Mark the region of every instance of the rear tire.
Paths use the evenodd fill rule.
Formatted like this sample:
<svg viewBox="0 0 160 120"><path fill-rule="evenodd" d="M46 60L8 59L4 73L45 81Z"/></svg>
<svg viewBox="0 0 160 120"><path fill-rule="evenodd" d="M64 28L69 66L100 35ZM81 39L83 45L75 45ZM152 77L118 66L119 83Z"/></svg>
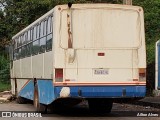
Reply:
<svg viewBox="0 0 160 120"><path fill-rule="evenodd" d="M97 114L101 114L110 113L112 108L113 102L112 100L102 99L89 99L88 102L90 111L93 113Z"/></svg>
<svg viewBox="0 0 160 120"><path fill-rule="evenodd" d="M34 105L34 106L36 110L36 112L47 113L47 106L43 104L39 103L39 100L38 87L36 83L34 90L34 103L33 101Z"/></svg>

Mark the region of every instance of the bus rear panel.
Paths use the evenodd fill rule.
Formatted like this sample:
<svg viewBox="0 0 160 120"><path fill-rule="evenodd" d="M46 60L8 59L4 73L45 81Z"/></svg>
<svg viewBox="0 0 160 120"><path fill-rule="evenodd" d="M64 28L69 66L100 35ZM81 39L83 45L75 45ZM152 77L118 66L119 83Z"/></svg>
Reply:
<svg viewBox="0 0 160 120"><path fill-rule="evenodd" d="M146 73L146 62L145 47L144 28L143 13L143 9L139 7L127 6L129 7L108 5L108 6L99 5L93 6L91 5L87 6L83 6L73 5L72 9L68 11L67 6L62 8L59 12L60 35L57 44L55 54L55 78L54 83L56 91L58 97L62 97L66 95L70 97L98 98L103 98L140 97L145 97ZM66 92L70 92L67 95Z"/></svg>

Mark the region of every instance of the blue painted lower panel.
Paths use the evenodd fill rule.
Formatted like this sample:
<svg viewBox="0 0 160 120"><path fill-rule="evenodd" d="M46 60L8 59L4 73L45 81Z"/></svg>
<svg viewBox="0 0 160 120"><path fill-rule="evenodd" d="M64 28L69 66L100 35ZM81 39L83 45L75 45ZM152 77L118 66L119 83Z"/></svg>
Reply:
<svg viewBox="0 0 160 120"><path fill-rule="evenodd" d="M80 87L76 86L78 87L69 87L70 89L70 97L76 97L93 98L116 98L123 97L121 96L125 97L144 97L146 92L146 87L144 86L84 86ZM56 97L59 97L59 94L62 88L63 87L55 87L55 93ZM81 94L79 97L78 91L81 90ZM125 96L124 96L123 95L123 90L125 90Z"/></svg>
<svg viewBox="0 0 160 120"><path fill-rule="evenodd" d="M28 99L33 100L34 96L34 83L31 79L27 84L28 85L24 86L24 88L21 88L23 89L19 92L18 96L20 96Z"/></svg>
<svg viewBox="0 0 160 120"><path fill-rule="evenodd" d="M37 97L39 97L39 101L40 103L48 105L48 104L52 103L55 99L54 89L53 82L52 80L37 80L38 92L39 96ZM18 95L19 96L32 100L34 99L34 84L33 80L30 80L21 90Z"/></svg>
<svg viewBox="0 0 160 120"><path fill-rule="evenodd" d="M115 98L130 97L128 98L137 97L144 97L146 92L146 87L144 86L71 86L70 89L70 97L74 97L93 98ZM59 87L55 87L53 84L52 80L38 80L37 83L38 86L39 102L47 105L53 102L55 99L60 97L60 92L63 87L64 86ZM24 88L20 91L19 96L32 100L33 100L34 96L34 83L31 79ZM81 94L78 94L78 91L81 91ZM124 95L125 93L125 97ZM126 92L123 92L124 91Z"/></svg>
<svg viewBox="0 0 160 120"><path fill-rule="evenodd" d="M53 82L52 80L38 80L37 83L38 86L39 100L40 103L47 104L47 105L53 102L55 99L54 89Z"/></svg>

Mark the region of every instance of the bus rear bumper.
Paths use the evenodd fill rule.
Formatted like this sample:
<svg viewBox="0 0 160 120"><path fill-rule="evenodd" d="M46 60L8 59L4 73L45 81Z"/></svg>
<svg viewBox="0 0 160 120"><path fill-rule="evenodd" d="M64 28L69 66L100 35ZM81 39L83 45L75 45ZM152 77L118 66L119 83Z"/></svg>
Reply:
<svg viewBox="0 0 160 120"><path fill-rule="evenodd" d="M73 86L67 87L57 86L59 87L55 87L55 92L54 90L56 98L67 97L74 97L91 98L130 98L141 97L145 97L146 91L146 86ZM67 95L69 96L63 96L63 93L64 91L64 93L65 95L69 94ZM70 93L66 93L65 92L68 92ZM66 91L65 90L66 88Z"/></svg>

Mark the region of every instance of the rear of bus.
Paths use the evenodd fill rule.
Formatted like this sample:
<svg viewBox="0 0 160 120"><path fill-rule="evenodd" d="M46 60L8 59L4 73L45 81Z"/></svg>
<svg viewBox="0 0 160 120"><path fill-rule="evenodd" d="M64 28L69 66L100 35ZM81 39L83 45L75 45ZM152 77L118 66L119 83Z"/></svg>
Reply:
<svg viewBox="0 0 160 120"><path fill-rule="evenodd" d="M90 107L94 107L103 106L103 104L108 102L111 107L112 101L109 99L114 98L136 98L145 96L146 88L146 60L144 26L143 9L140 7L129 6L123 5L115 5L101 4L75 5L73 4L70 10L67 5L65 6L56 6L56 15L60 17L55 18L56 23L55 28L58 29L55 33L55 40L54 59L55 57L54 66L54 79L55 93L57 98L63 98L67 97L74 98L84 98L88 100Z"/></svg>

